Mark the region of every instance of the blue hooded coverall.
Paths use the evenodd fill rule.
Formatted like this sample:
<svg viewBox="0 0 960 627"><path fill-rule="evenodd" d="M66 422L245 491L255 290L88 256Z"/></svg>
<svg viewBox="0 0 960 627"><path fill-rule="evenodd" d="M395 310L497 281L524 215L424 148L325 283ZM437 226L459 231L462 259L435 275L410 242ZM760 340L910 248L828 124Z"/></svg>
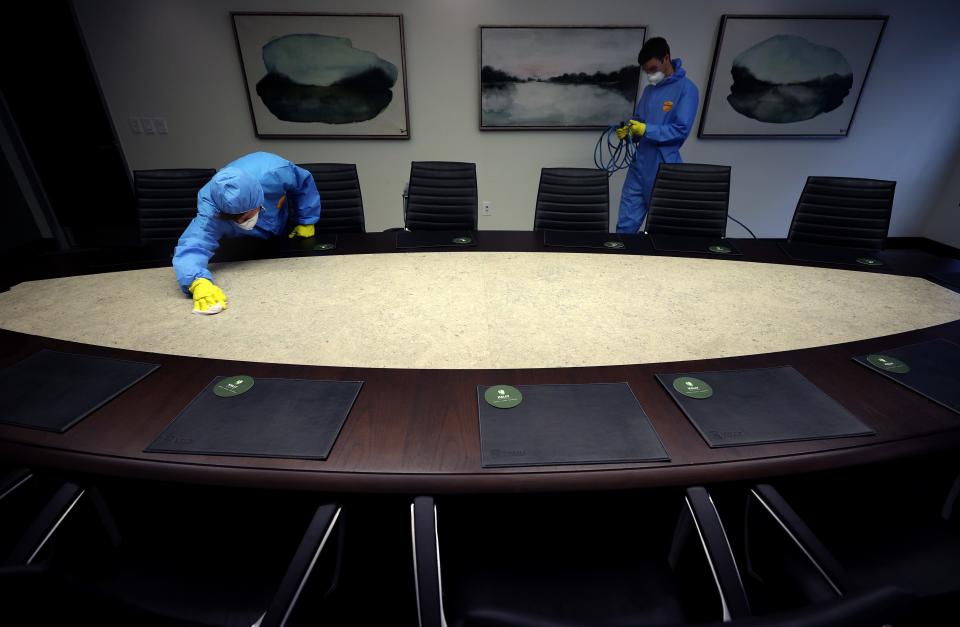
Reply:
<svg viewBox="0 0 960 627"><path fill-rule="evenodd" d="M617 227L617 233L637 233L646 217L648 201L660 163L682 163L678 150L691 131L698 108L699 93L697 87L687 78L680 59L673 59L674 73L657 84L646 86L636 107L632 119L646 123L645 134L638 139L635 158L628 170L621 195Z"/></svg>
<svg viewBox="0 0 960 627"><path fill-rule="evenodd" d="M242 157L224 166L198 191L197 214L180 238L174 252L173 265L178 283L184 292L189 294L189 286L198 278L213 279L206 265L217 248L221 237L254 237L265 239L280 235L287 227L288 205L296 212L298 224L307 225L317 223L321 208L320 198L312 175L306 170L279 156L264 152L257 152ZM220 218L222 214L238 215L262 206L255 227L250 231L241 229L235 221Z"/></svg>

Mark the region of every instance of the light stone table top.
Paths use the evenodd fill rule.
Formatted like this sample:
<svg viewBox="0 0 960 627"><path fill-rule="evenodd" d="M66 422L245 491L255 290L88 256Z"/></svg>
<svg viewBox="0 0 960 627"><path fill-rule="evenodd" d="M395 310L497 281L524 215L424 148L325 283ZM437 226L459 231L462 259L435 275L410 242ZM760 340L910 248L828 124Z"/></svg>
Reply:
<svg viewBox="0 0 960 627"><path fill-rule="evenodd" d="M323 256L216 264L210 267L229 300L229 310L214 316L193 315L191 300L179 291L170 267L25 282L0 295L0 327L19 332L117 348L209 358L314 365L403 368L542 368L628 364L714 358L813 347L908 331L960 319L960 295L922 279L853 271L709 259L573 253L432 252L424 253Z"/></svg>

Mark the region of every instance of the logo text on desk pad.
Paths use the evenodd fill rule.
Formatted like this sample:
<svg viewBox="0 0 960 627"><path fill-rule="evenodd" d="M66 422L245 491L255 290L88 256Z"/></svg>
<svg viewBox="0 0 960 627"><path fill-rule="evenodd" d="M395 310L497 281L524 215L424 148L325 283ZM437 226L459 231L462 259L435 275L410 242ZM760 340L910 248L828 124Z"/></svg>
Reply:
<svg viewBox="0 0 960 627"><path fill-rule="evenodd" d="M728 254L732 252L732 250L729 246L721 245L712 245L707 248L711 252L719 254Z"/></svg>
<svg viewBox="0 0 960 627"><path fill-rule="evenodd" d="M682 376L674 379L673 386L676 391L688 397L698 399L703 399L711 397L713 393L711 386L704 381L693 377Z"/></svg>
<svg viewBox="0 0 960 627"><path fill-rule="evenodd" d="M606 248L617 249L621 249L625 246L623 242L614 240L610 240L603 243Z"/></svg>
<svg viewBox="0 0 960 627"><path fill-rule="evenodd" d="M331 250L335 248L335 244L328 242L323 242L313 246L313 250L318 251L322 251Z"/></svg>
<svg viewBox="0 0 960 627"><path fill-rule="evenodd" d="M465 236L456 237L451 241L456 244L469 244L473 241L471 237Z"/></svg>
<svg viewBox="0 0 960 627"><path fill-rule="evenodd" d="M487 403L494 407L501 408L511 408L521 404L523 397L519 390L511 386L503 385L490 386L485 392L484 397Z"/></svg>
<svg viewBox="0 0 960 627"><path fill-rule="evenodd" d="M867 355L867 361L874 366L882 370L901 374L910 372L910 368L905 362L890 356L875 354Z"/></svg>
<svg viewBox="0 0 960 627"><path fill-rule="evenodd" d="M254 386L254 378L247 375L236 375L238 376L225 377L216 384L213 390L216 395L222 397L233 397L245 393Z"/></svg>
<svg viewBox="0 0 960 627"><path fill-rule="evenodd" d="M874 258L866 257L861 257L856 259L856 262L863 265L872 266L880 266L884 263L878 259Z"/></svg>

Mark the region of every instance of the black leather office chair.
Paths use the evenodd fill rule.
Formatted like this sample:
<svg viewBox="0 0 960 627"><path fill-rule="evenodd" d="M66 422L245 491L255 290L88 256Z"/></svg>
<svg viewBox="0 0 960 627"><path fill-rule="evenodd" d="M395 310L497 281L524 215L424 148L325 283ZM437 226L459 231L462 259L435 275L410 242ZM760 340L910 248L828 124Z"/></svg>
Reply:
<svg viewBox="0 0 960 627"><path fill-rule="evenodd" d="M534 230L564 230L609 232L609 187L606 173L595 169L577 168L542 168L536 204Z"/></svg>
<svg viewBox="0 0 960 627"><path fill-rule="evenodd" d="M409 230L423 230L464 231L477 229L478 200L476 167L474 163L422 161L412 163L404 209L405 227Z"/></svg>
<svg viewBox="0 0 960 627"><path fill-rule="evenodd" d="M809 176L800 197L789 229L788 242L792 243L878 250L883 248L887 236L895 190L895 181L853 178Z"/></svg>
<svg viewBox="0 0 960 627"><path fill-rule="evenodd" d="M179 238L197 212L197 196L199 189L209 181L217 170L211 169L161 169L134 171L134 183L137 205L141 243L150 255L159 258L170 257Z"/></svg>
<svg viewBox="0 0 960 627"><path fill-rule="evenodd" d="M320 218L315 227L318 233L365 233L365 225L361 190L356 165L335 163L306 163L297 165L309 171L312 175L320 195L322 208Z"/></svg>
<svg viewBox="0 0 960 627"><path fill-rule="evenodd" d="M649 202L645 231L650 234L712 238L725 238L729 200L730 180L730 166L684 163L673 164L663 163L659 167Z"/></svg>
<svg viewBox="0 0 960 627"><path fill-rule="evenodd" d="M749 607L725 533L707 491L691 487L684 496L675 493L643 499L627 495L622 502L605 501L603 497L580 494L575 498L524 497L523 501L509 499L483 505L477 496L462 504L448 499L436 503L432 497L418 497L411 505L414 565L420 627L469 626L559 627L625 625L677 625L750 616Z"/></svg>
<svg viewBox="0 0 960 627"><path fill-rule="evenodd" d="M957 507L960 476L951 483L942 459L939 466L921 464L922 471L914 474L899 467L889 469L859 468L840 475L835 472L815 480L802 478L782 481L779 489L765 483L752 488L747 496L745 549L749 587L756 588L773 606L794 607L813 602L829 601L892 586L917 596L909 612L908 624L927 624L946 609L954 614L960 606L960 528Z"/></svg>
<svg viewBox="0 0 960 627"><path fill-rule="evenodd" d="M57 624L68 619L107 625L280 625L296 614L301 597L322 598L334 589L338 570L341 510L336 504L317 505L311 498L278 493L200 489L185 485L159 486L112 484L100 488L80 482L64 482L26 531L0 571L0 603L7 614L31 618L36 624Z"/></svg>

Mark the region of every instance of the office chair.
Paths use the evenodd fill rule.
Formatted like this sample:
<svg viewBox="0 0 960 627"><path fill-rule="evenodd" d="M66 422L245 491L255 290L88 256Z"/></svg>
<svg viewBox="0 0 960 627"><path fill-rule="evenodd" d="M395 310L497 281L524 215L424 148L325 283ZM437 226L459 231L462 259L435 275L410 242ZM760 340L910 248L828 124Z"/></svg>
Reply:
<svg viewBox="0 0 960 627"><path fill-rule="evenodd" d="M787 241L791 243L876 250L883 248L888 231L896 183L892 181L856 178L810 176L805 183L790 226Z"/></svg>
<svg viewBox="0 0 960 627"><path fill-rule="evenodd" d="M579 494L574 498L524 497L523 501L479 499L475 494L469 502L418 497L411 504L414 565L420 627L461 626L572 627L579 625L680 625L750 616L750 610L723 527L706 490L693 487L684 493L643 497L628 496L621 502L600 496Z"/></svg>
<svg viewBox="0 0 960 627"><path fill-rule="evenodd" d="M730 179L730 166L683 163L672 164L662 163L659 167L649 202L645 231L652 235L657 234L721 239L725 237L729 201Z"/></svg>
<svg viewBox="0 0 960 627"><path fill-rule="evenodd" d="M534 230L564 230L609 232L609 189L607 173L594 169L576 168L542 168L539 185L535 211Z"/></svg>
<svg viewBox="0 0 960 627"><path fill-rule="evenodd" d="M0 573L2 605L10 615L29 616L38 624L86 618L106 625L282 625L295 615L301 596L323 597L335 588L338 569L341 509L334 503L316 504L312 498L288 494L204 488L182 485L132 485L120 481L100 486L70 481L63 483L19 541Z"/></svg>
<svg viewBox="0 0 960 627"><path fill-rule="evenodd" d="M361 190L356 165L352 164L326 163L306 163L297 165L307 170L312 174L321 198L321 214L315 228L318 233L365 233L365 225Z"/></svg>
<svg viewBox="0 0 960 627"><path fill-rule="evenodd" d="M418 230L467 231L477 229L477 208L478 202L476 165L472 163L450 162L414 161L411 165L407 194L404 200L404 218L406 230Z"/></svg>
<svg viewBox="0 0 960 627"><path fill-rule="evenodd" d="M956 472L957 464L942 464L938 467L921 465L921 473L908 473L899 467L890 469L860 468L844 474L835 473L816 479L781 480L779 489L770 484L756 485L748 492L745 525L745 550L749 585L761 590L771 605L789 608L811 602L835 599L892 586L916 596L907 624L926 624L945 610L954 613L960 606L960 528L958 524L957 498L960 491L960 478L943 472L950 466Z"/></svg>
<svg viewBox="0 0 960 627"><path fill-rule="evenodd" d="M170 258L178 240L197 212L197 193L215 173L215 169L159 169L134 171L134 185L138 212L141 243L147 250L148 254L159 259Z"/></svg>

